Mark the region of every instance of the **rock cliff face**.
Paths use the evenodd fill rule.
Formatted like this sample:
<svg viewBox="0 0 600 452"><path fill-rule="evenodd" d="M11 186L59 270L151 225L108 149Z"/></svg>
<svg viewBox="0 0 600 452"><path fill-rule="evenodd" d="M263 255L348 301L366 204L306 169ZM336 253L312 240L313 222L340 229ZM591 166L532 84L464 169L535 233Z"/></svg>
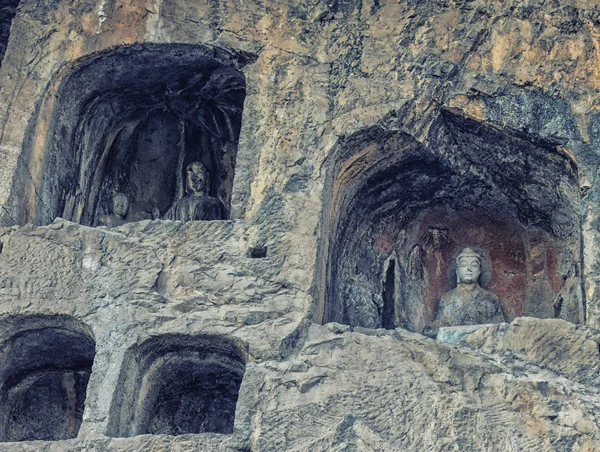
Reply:
<svg viewBox="0 0 600 452"><path fill-rule="evenodd" d="M595 1L504 0L348 1L20 0L0 4L0 261L0 450L125 450L423 450L600 451L600 289L600 185L597 176L600 148L600 10ZM510 323L482 328L455 345L442 344L418 334L435 315L440 295L452 288L454 255L466 245L483 251L482 286L498 295ZM200 160L212 175L209 194L223 202L227 220L183 223L150 218L156 208L161 215L184 193L183 167ZM109 211L113 193L122 191L130 198L129 222L116 228L91 227Z"/></svg>

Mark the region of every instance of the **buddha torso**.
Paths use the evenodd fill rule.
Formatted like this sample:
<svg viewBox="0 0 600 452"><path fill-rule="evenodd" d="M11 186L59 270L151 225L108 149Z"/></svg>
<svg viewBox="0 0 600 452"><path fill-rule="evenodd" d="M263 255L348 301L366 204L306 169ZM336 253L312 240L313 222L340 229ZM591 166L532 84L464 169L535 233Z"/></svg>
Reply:
<svg viewBox="0 0 600 452"><path fill-rule="evenodd" d="M459 284L456 288L444 294L441 299L438 309L435 321L436 326L453 326L470 325L492 323L499 323L505 321L498 297L492 293L482 288L477 284Z"/></svg>
<svg viewBox="0 0 600 452"><path fill-rule="evenodd" d="M165 219L170 220L188 221L207 220L218 220L223 219L223 212L222 203L217 198L209 196L200 196L188 195L177 201L170 208L165 215Z"/></svg>
<svg viewBox="0 0 600 452"><path fill-rule="evenodd" d="M98 221L98 225L103 226L111 227L115 227L120 226L126 223L125 219L119 216L112 214L114 215L108 215L100 217Z"/></svg>

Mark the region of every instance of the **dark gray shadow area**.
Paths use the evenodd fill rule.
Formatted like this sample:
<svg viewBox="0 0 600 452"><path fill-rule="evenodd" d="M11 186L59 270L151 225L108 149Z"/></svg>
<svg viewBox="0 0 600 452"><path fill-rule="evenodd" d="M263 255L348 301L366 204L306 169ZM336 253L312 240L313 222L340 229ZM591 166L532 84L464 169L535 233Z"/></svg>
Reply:
<svg viewBox="0 0 600 452"><path fill-rule="evenodd" d="M237 400L240 386L245 372L245 357L240 348L229 339L216 336L165 335L149 339L138 347L127 352L111 408L107 435L114 437L128 437L144 434L163 434L174 435L208 433L233 434Z"/></svg>
<svg viewBox="0 0 600 452"><path fill-rule="evenodd" d="M199 162L208 170L210 181L206 194L222 202L224 211L221 219L228 219L246 88L245 76L239 70L253 59L251 55L211 46L174 44L139 44L111 49L77 61L57 75L55 98L47 97L28 135L11 194L12 216L18 224L48 224L58 217L86 225L96 225L101 217L111 214L113 197L118 193L126 194L129 204L126 221L136 221L164 216L171 206L185 194L186 166L192 162Z"/></svg>
<svg viewBox="0 0 600 452"><path fill-rule="evenodd" d="M7 47L11 29L12 22L16 14L20 0L0 0L0 66L1 66Z"/></svg>
<svg viewBox="0 0 600 452"><path fill-rule="evenodd" d="M76 438L82 421L88 383L95 354L95 343L84 325L65 316L17 316L0 320L0 326L3 330L0 341L0 441L7 442L42 440L52 441Z"/></svg>

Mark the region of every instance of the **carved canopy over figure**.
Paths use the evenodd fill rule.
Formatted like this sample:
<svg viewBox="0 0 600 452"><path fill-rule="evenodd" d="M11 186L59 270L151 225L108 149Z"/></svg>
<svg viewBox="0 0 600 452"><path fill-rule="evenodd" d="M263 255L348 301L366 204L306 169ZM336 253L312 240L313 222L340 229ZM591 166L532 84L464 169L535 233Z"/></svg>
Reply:
<svg viewBox="0 0 600 452"><path fill-rule="evenodd" d="M203 220L218 220L223 219L224 215L222 203L219 199L208 195L208 189L210 180L208 171L202 163L195 161L187 165L186 172L186 195L182 198L174 202L165 215L165 219L170 220L188 221Z"/></svg>
<svg viewBox="0 0 600 452"><path fill-rule="evenodd" d="M435 336L439 327L457 326L504 322L505 320L498 297L494 294L480 287L478 280L481 273L481 256L470 248L465 248L456 258L457 287L442 296L434 322L430 325L425 327L424 334L431 336Z"/></svg>
<svg viewBox="0 0 600 452"><path fill-rule="evenodd" d="M122 225L126 222L125 218L128 212L129 208L129 200L126 194L118 192L113 195L112 202L112 214L100 217L98 221L99 225L111 227L114 227Z"/></svg>

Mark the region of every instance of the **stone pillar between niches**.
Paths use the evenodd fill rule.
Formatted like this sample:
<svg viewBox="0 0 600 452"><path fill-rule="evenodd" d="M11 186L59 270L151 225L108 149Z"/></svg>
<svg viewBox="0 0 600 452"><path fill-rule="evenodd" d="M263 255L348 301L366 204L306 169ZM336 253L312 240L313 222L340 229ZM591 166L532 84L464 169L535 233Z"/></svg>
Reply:
<svg viewBox="0 0 600 452"><path fill-rule="evenodd" d="M600 189L597 181L593 187L582 200L581 213L582 211L582 249L583 271L583 289L586 305L586 323L595 328L600 328L600 210L599 206L600 198Z"/></svg>
<svg viewBox="0 0 600 452"><path fill-rule="evenodd" d="M104 437L107 429L108 421L108 415L115 390L118 385L119 375L124 363L126 344L118 347L113 344L100 340L97 347L97 352L94 367L88 383L87 396L83 418L78 437L88 439Z"/></svg>

